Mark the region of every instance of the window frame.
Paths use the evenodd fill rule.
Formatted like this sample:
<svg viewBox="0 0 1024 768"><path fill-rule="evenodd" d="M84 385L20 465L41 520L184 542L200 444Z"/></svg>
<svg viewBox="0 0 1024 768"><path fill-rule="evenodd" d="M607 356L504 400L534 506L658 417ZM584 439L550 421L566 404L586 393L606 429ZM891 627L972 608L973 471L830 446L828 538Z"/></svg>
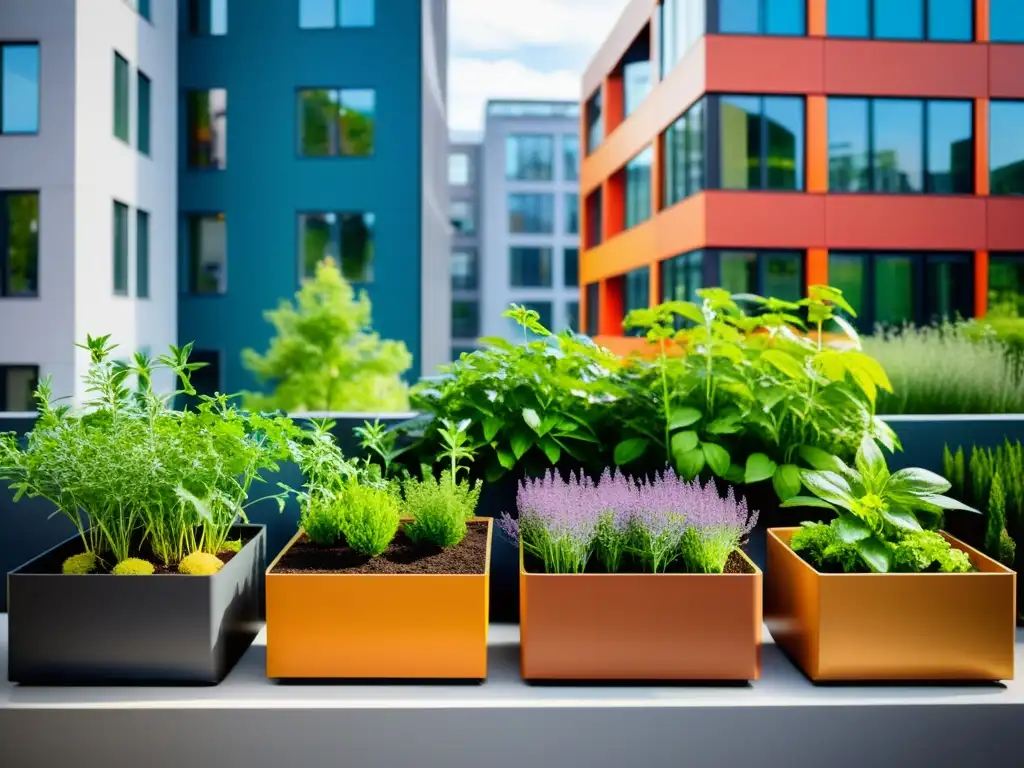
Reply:
<svg viewBox="0 0 1024 768"><path fill-rule="evenodd" d="M112 205L112 295L116 297L129 297L130 276L131 206L115 198ZM118 277L119 266L123 271L123 287L119 286ZM123 226L123 231L120 231L119 211L124 213ZM123 247L118 249L118 236L123 235Z"/></svg>
<svg viewBox="0 0 1024 768"><path fill-rule="evenodd" d="M592 154L604 143L606 137L605 130L603 85L598 85L596 89L587 99L584 103L584 115L585 135L583 143L586 157Z"/></svg>
<svg viewBox="0 0 1024 768"><path fill-rule="evenodd" d="M296 7L297 16L296 23L297 28L303 32L345 29L371 29L376 27L378 18L377 0L368 0L372 10L370 24L347 24L343 23L344 14L343 9L346 3L352 0L330 0L333 13L333 24L323 26L302 26L302 10L303 0L298 0Z"/></svg>
<svg viewBox="0 0 1024 768"><path fill-rule="evenodd" d="M150 299L151 279L150 271L151 259L151 225L152 217L149 211L136 208L135 226L136 286L136 299Z"/></svg>
<svg viewBox="0 0 1024 768"><path fill-rule="evenodd" d="M473 178L473 164L469 152L464 150L450 150L448 157L448 184L453 187L460 188L471 186ZM456 161L461 158L464 162L464 166L465 174L463 180L453 181L452 176L453 167L461 168Z"/></svg>
<svg viewBox="0 0 1024 768"><path fill-rule="evenodd" d="M186 168L189 172L212 173L227 171L228 91L225 86L202 88L189 88L184 90L185 106L185 140L186 144L184 154ZM196 164L193 159L198 156L201 145L194 136L195 112L195 98L199 95L204 95L209 113L209 126L211 138L210 162L205 165ZM214 151L215 145L213 138L215 124L219 118L210 108L213 91L224 91L224 157L218 157Z"/></svg>
<svg viewBox="0 0 1024 768"><path fill-rule="evenodd" d="M136 69L136 91L137 101L136 124L136 147L141 154L152 157L151 127L152 123L152 80L140 69ZM145 92L145 99L142 98Z"/></svg>
<svg viewBox="0 0 1024 768"><path fill-rule="evenodd" d="M521 191L509 191L506 197L506 219L507 233L512 236L554 235L556 231L556 213L555 192ZM513 229L513 209L512 202L513 198L532 198L550 201L547 220L545 223L550 225L546 228L530 229L526 228L518 229ZM528 218L526 213L522 214L524 225ZM536 212L530 211L531 214Z"/></svg>
<svg viewBox="0 0 1024 768"><path fill-rule="evenodd" d="M296 158L306 160L343 159L351 161L364 160L375 157L377 153L378 123L378 88L374 86L312 86L302 85L295 88ZM373 93L372 132L372 144L368 153L360 154L344 152L345 140L339 127L337 139L337 151L320 154L308 154L304 151L303 132L305 118L303 93L319 91L336 94L336 102L339 108L344 108L344 92L362 91Z"/></svg>
<svg viewBox="0 0 1024 768"><path fill-rule="evenodd" d="M1016 99L989 99L989 106L987 118L988 128L986 137L988 150L987 168L989 195L998 199L1018 199L1024 196L1024 187L1015 192L993 192L993 175L996 170L993 166L992 148L993 144L993 133L995 126L992 107L996 104L1008 104L1015 105L1024 114L1024 98ZM1020 163L1022 167L1021 175L1024 176L1024 135L1020 141L1021 145L1020 158L1014 164Z"/></svg>
<svg viewBox="0 0 1024 768"><path fill-rule="evenodd" d="M556 134L540 132L518 132L505 135L505 169L504 178L506 182L539 183L549 183L556 180L556 168L557 146ZM521 170L523 166L520 162L522 153L517 142L526 139L537 141L538 146L546 143L549 151L546 167L546 174L536 178L521 175ZM514 145L516 149L515 156L517 175L510 175L511 149Z"/></svg>
<svg viewBox="0 0 1024 768"><path fill-rule="evenodd" d="M132 67L128 59L114 49L113 102L113 134L115 138L131 146L131 81ZM118 80L119 64L124 63L124 108L125 112L124 119L124 135L119 134L119 114L118 110L120 90Z"/></svg>
<svg viewBox="0 0 1024 768"><path fill-rule="evenodd" d="M714 248L704 249L703 275L708 286L722 286L721 274L722 257L725 252L750 253L755 254L755 285L751 288L754 294L765 296L765 275L767 258L771 256L786 255L798 255L799 273L797 280L800 290L800 297L806 296L807 290L807 249L770 248L718 247Z"/></svg>
<svg viewBox="0 0 1024 768"><path fill-rule="evenodd" d="M580 288L579 275L579 270L580 248L577 246L564 246L561 248L562 254L562 285L566 288ZM571 271L575 274L575 280L570 283L567 276L570 272L569 267L570 261L574 262L574 267ZM569 257L572 253L572 258Z"/></svg>
<svg viewBox="0 0 1024 768"><path fill-rule="evenodd" d="M41 190L21 189L1 189L0 194L0 301L8 299L32 299L41 297L40 262L41 255L38 243L38 236L42 228ZM37 228L36 267L36 290L31 292L12 292L10 288L11 280L11 270L9 260L9 226L7 198L20 195L34 195L37 199L36 207L38 224Z"/></svg>
<svg viewBox="0 0 1024 768"><path fill-rule="evenodd" d="M41 377L41 366L37 364L23 363L9 363L5 362L0 364L0 413L32 412L31 406L24 411L6 411L6 404L10 395L8 391L7 379L8 373L12 370L28 370L33 372L33 391L37 388Z"/></svg>
<svg viewBox="0 0 1024 768"><path fill-rule="evenodd" d="M826 38L841 40L869 40L887 42L933 42L953 44L976 43L978 29L976 8L977 0L971 0L970 33L966 39L952 40L946 38L932 39L931 34L930 5L933 0L922 0L922 34L921 38L878 37L876 33L876 3L883 0L867 0L867 34L863 36L841 35L833 35L828 30L828 21L826 8Z"/></svg>
<svg viewBox="0 0 1024 768"><path fill-rule="evenodd" d="M763 94L737 93L713 93L706 97L706 116L704 120L705 135L704 140L705 162L705 190L724 190L732 192L765 192L785 194L806 194L808 165L808 115L806 94L780 93ZM760 185L756 187L736 188L723 186L724 171L721 115L723 98L753 98L759 100ZM798 99L802 107L801 161L799 183L793 189L768 187L769 162L768 122L765 118L766 99Z"/></svg>
<svg viewBox="0 0 1024 768"><path fill-rule="evenodd" d="M475 246L466 246L454 244L451 249L450 287L453 292L471 292L479 289L479 249ZM455 254L465 254L471 267L470 274L468 278L456 274L454 268Z"/></svg>
<svg viewBox="0 0 1024 768"><path fill-rule="evenodd" d="M513 244L508 247L508 286L513 289L549 289L554 287L555 257L555 248L550 245L517 245ZM525 273L521 263L517 263L515 256L520 256L528 252L536 252L538 269L537 274L539 279L534 282L523 280L517 282L517 275L520 279ZM546 282L544 278L545 255L546 257Z"/></svg>
<svg viewBox="0 0 1024 768"><path fill-rule="evenodd" d="M188 0L187 15L185 22L188 36L197 38L218 37L223 37L229 34L230 30L229 0ZM211 31L201 32L200 13L199 13L204 3L211 18L206 20L207 25L212 31L212 21L214 6L218 2L224 2L225 30L221 33L215 33Z"/></svg>
<svg viewBox="0 0 1024 768"><path fill-rule="evenodd" d="M337 246L337 266L344 279L357 289L375 284L374 264L376 255L376 213L369 211L335 210L313 210L301 209L296 212L296 241L297 285L300 289L305 281L312 279L313 275L306 274L304 254L304 230L303 226L305 217L333 215L336 219L328 239L338 238L329 245ZM366 216L371 219L368 225L370 235L369 244L372 248L371 259L368 265L368 279L354 280L345 275L342 226L345 216L362 216L365 222Z"/></svg>
<svg viewBox="0 0 1024 768"><path fill-rule="evenodd" d="M189 211L183 213L185 231L183 239L185 255L185 280L181 283L185 286L186 295L192 298L218 298L228 295L228 275L230 254L228 248L227 216L226 211ZM194 269L196 256L194 252L193 234L192 227L199 219L223 217L225 229L224 274L222 291L196 291L197 281L197 275Z"/></svg>
<svg viewBox="0 0 1024 768"><path fill-rule="evenodd" d="M756 37L765 36L769 37L796 38L808 36L808 3L804 0L801 3L803 10L803 31L799 33L774 33L766 31L768 14L768 5L774 0L758 0L758 30L754 32L728 32L722 30L722 0L713 0L709 4L706 26L708 30L713 30L712 34L741 37Z"/></svg>
<svg viewBox="0 0 1024 768"><path fill-rule="evenodd" d="M451 305L451 335L453 340L466 340L471 339L475 341L480 335L480 301L474 298L468 299L457 298L452 300ZM465 305L469 308L470 314L475 320L474 326L475 332L468 334L456 334L455 313L455 304Z"/></svg>
<svg viewBox="0 0 1024 768"><path fill-rule="evenodd" d="M38 136L40 132L42 105L42 86L41 79L43 63L42 58L42 46L38 40L0 39L0 136ZM27 131L12 130L8 131L3 130L3 68L4 50L9 47L35 47L39 71L39 78L36 84L36 109L35 130Z"/></svg>
<svg viewBox="0 0 1024 768"><path fill-rule="evenodd" d="M720 165L720 161L713 161L709 152L709 147L721 147L717 138L709 145L711 131L710 112L713 102L713 96L703 96L691 104L668 126L659 134L658 140L661 144L662 160L660 169L661 201L661 211L681 203L697 194L710 188L711 165ZM676 162L673 169L683 175L684 197L675 200L668 171L670 166L669 149L669 131L683 131L682 153L683 157L682 168ZM701 134L701 156L700 161L701 181L699 187L691 191L690 182L692 178L690 171L691 145L691 135L690 122L693 118L692 111L700 109L699 119ZM714 123L717 129L718 123L717 119Z"/></svg>

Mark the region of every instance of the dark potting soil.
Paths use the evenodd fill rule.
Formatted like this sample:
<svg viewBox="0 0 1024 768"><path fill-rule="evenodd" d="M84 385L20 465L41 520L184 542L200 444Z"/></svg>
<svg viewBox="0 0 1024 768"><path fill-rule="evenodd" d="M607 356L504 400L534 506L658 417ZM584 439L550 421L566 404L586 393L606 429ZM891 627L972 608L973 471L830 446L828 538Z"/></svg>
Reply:
<svg viewBox="0 0 1024 768"><path fill-rule="evenodd" d="M339 573L356 574L484 574L487 550L487 526L470 524L465 539L457 546L443 549L435 546L414 543L400 530L385 552L378 556L371 558L357 552L342 543L330 547L313 544L304 536L287 551L273 569L272 573L281 574Z"/></svg>
<svg viewBox="0 0 1024 768"><path fill-rule="evenodd" d="M732 552L728 557L723 574L752 574L756 572L749 562L737 552ZM638 562L628 557L623 559L622 566L616 573L621 575L647 573ZM531 555L525 555L524 564L527 573L545 574L542 560ZM584 574L603 574L607 572L598 558L592 557L588 562ZM664 573L673 574L687 573L682 559L677 559L667 569Z"/></svg>

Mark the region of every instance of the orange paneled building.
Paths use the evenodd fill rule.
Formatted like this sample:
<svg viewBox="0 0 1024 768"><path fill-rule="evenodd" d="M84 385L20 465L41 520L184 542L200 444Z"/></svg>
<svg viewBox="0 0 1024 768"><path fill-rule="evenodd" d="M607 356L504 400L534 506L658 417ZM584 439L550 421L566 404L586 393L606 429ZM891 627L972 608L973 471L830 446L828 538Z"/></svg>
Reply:
<svg viewBox="0 0 1024 768"><path fill-rule="evenodd" d="M712 285L788 298L801 296L809 284L828 283L839 286L858 309L861 327L908 322L925 323L944 316L985 314L991 292L1024 295L1024 0L631 0L583 78L581 198L581 325L591 336L621 337L624 312L670 298L692 298L699 288Z"/></svg>

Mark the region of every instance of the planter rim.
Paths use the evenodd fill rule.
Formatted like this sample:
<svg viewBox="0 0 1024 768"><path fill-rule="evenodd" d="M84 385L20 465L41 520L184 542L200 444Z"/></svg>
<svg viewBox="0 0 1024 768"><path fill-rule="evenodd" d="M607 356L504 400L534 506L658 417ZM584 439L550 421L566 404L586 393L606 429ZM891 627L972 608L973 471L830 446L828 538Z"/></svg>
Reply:
<svg viewBox="0 0 1024 768"><path fill-rule="evenodd" d="M391 579L398 578L467 578L477 579L490 574L493 530L493 519L486 517L472 517L466 524L487 524L487 539L484 568L483 572L472 574L448 574L440 573L418 574L413 573L365 574L345 572L319 573L305 572L281 574L272 572L285 555L299 540L306 532L301 526L288 543L267 567L265 574L267 578L308 578L312 577L327 578Z"/></svg>
<svg viewBox="0 0 1024 768"><path fill-rule="evenodd" d="M111 573L95 574L33 573L23 573L25 569L33 563L47 556L66 545L73 540L81 540L80 535L76 534L65 539L41 553L9 572L8 576L31 577L90 578L98 577L115 576ZM202 579L208 580L216 577L220 572L206 575L196 575L176 573L133 574L117 575L118 579L133 578L168 578L187 577L193 580ZM232 525L231 530L251 530L255 535L244 544L240 552L245 550L254 545L256 538L260 532L266 530L266 525L249 523L239 523Z"/></svg>
<svg viewBox="0 0 1024 768"><path fill-rule="evenodd" d="M847 579L859 577L912 578L961 578L996 577L1017 574L1013 570L1008 568L1001 563L944 531L938 531L954 548L967 553L973 562L977 559L986 563L990 570L964 573L944 573L940 572L920 573L895 572L885 573L826 573L818 570L790 546L789 540L792 534L801 529L798 527L767 528L766 535L776 540L801 563L801 567L812 573L815 577L823 579Z"/></svg>
<svg viewBox="0 0 1024 768"><path fill-rule="evenodd" d="M749 578L763 576L762 571L743 550L736 550L743 560L753 569L753 573L730 573L712 574L690 573L590 573L568 574L530 572L525 569L525 552L521 538L518 545L519 553L519 568L521 576L532 577L559 578L571 577L576 578L621 578L626 577L661 578L712 578L716 579L724 577L739 578Z"/></svg>

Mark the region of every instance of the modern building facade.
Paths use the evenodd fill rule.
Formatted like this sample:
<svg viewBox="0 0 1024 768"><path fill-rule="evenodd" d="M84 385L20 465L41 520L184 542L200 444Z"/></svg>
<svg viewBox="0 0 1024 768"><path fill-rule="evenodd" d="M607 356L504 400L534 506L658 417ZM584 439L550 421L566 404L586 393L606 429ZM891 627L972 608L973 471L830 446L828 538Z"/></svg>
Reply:
<svg viewBox="0 0 1024 768"><path fill-rule="evenodd" d="M293 294L318 260L332 255L358 289L365 289L374 303L375 331L406 342L415 359L411 377L449 360L449 245L446 100L447 4L442 0L283 0L271 3L211 0L49 0L5 3L0 8L0 410L25 410L38 377L51 374L55 393L80 399L87 354L72 345L87 335L110 334L125 359L137 351L159 353L172 343L195 341L195 358L210 365L196 374L197 386L232 393L256 385L240 365L243 347L265 348L273 330L262 314Z"/></svg>
<svg viewBox="0 0 1024 768"><path fill-rule="evenodd" d="M456 359L464 352L469 352L476 348L480 333L481 259L481 231L479 226L481 206L482 146L479 142L465 141L451 142L449 161L450 216L452 228L451 275L451 358Z"/></svg>
<svg viewBox="0 0 1024 768"><path fill-rule="evenodd" d="M631 0L583 77L581 128L586 147L581 174L583 249L581 269L584 328L593 335L621 338L624 313L666 299L689 299L704 285L793 299L804 295L808 285L826 283L840 287L857 310L861 328L986 314L990 291L1024 291L1024 2L1004 0Z"/></svg>

